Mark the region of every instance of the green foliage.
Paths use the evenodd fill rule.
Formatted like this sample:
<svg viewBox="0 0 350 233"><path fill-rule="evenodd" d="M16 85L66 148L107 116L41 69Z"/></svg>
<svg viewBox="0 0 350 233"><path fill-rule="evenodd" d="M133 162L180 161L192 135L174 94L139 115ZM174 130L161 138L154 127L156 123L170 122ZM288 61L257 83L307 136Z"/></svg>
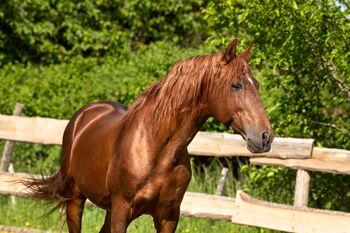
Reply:
<svg viewBox="0 0 350 233"><path fill-rule="evenodd" d="M40 65L5 65L0 71L0 91L2 98L0 98L0 110L2 114L11 114L14 105L17 101L25 104L24 115L31 116L39 116L63 119L69 119L76 110L84 105L91 102L107 100L117 101L127 105L131 104L139 93L153 82L165 75L168 69L177 61L195 54L203 53L203 50L186 49L182 49L170 43L159 42L148 46L140 46L135 53L125 56L116 57L112 56L107 56L100 58L83 58L79 56L71 59L69 63L53 64L48 66Z"/></svg>
<svg viewBox="0 0 350 233"><path fill-rule="evenodd" d="M220 171L222 170L223 166L222 162L216 158L209 158L204 161L197 157L191 157L192 178L188 188L189 191L196 192L202 192L211 194L215 194L219 179L220 179ZM236 193L236 190L240 187L241 183L234 178L232 171L237 168L233 166L233 164L229 161L224 161L227 168L228 166L230 171L227 175L227 179L224 186L223 195L234 197Z"/></svg>
<svg viewBox="0 0 350 233"><path fill-rule="evenodd" d="M327 209L337 210L342 211L349 212L350 208L350 192L349 187L350 179L349 175L337 175L314 172L315 173L311 173L310 194L310 198L309 205L316 208L321 207Z"/></svg>
<svg viewBox="0 0 350 233"><path fill-rule="evenodd" d="M295 180L296 172L293 170L278 168L274 168L264 166L259 168L255 166L247 165L242 165L241 172L246 175L246 179L242 182L243 190L248 193L257 198L277 203L289 204L293 204Z"/></svg>
<svg viewBox="0 0 350 233"><path fill-rule="evenodd" d="M149 43L161 40L165 40L184 45L197 45L201 43L202 37L206 34L205 25L200 14L200 7L206 4L206 0L176 1L155 1L149 0L145 1L135 0L126 1L114 0L101 0L97 1L89 0L82 1L78 0L2 0L0 4L0 65L10 62L28 62L55 63L66 61L78 55L98 57L107 54L119 54L136 43Z"/></svg>
<svg viewBox="0 0 350 233"><path fill-rule="evenodd" d="M34 174L52 175L57 169L61 158L60 159L61 146L50 146L37 144L21 143L17 143L14 148L12 155L12 159L16 172L24 172Z"/></svg>

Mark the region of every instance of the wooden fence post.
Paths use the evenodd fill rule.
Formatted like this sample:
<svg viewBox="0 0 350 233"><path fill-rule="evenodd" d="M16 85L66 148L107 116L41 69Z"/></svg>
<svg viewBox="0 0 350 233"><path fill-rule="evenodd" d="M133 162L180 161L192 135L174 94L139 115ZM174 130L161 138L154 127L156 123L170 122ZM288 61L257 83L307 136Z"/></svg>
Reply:
<svg viewBox="0 0 350 233"><path fill-rule="evenodd" d="M308 172L306 170L298 169L297 172L295 189L294 204L294 206L299 207L307 207L308 203L309 189L310 176Z"/></svg>
<svg viewBox="0 0 350 233"><path fill-rule="evenodd" d="M2 156L0 167L0 171L2 171L7 172L9 168L11 160L11 156L14 145L14 141L6 141L5 144ZM16 102L15 110L14 108L13 115L18 116L20 115L24 106L23 104L17 103Z"/></svg>
<svg viewBox="0 0 350 233"><path fill-rule="evenodd" d="M15 172L14 168L13 163L10 163L8 171L10 172L8 173L14 174ZM11 198L11 201L12 205L16 205L16 197L14 196L9 197Z"/></svg>
<svg viewBox="0 0 350 233"><path fill-rule="evenodd" d="M225 167L223 167L221 173L220 179L216 190L216 195L222 195L224 190L225 185L227 177L227 176L229 169Z"/></svg>

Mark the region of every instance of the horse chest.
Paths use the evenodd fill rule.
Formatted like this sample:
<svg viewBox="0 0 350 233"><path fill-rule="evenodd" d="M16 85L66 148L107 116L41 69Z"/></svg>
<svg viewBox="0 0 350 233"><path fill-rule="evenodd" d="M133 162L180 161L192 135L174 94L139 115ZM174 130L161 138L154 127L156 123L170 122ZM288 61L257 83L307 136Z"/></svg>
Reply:
<svg viewBox="0 0 350 233"><path fill-rule="evenodd" d="M135 207L142 206L147 206L149 210L156 206L154 205L170 206L175 205L173 206L179 205L181 201L189 183L191 176L191 172L189 168L183 165L175 166L170 172L153 174L147 182L140 188L136 191L133 200Z"/></svg>

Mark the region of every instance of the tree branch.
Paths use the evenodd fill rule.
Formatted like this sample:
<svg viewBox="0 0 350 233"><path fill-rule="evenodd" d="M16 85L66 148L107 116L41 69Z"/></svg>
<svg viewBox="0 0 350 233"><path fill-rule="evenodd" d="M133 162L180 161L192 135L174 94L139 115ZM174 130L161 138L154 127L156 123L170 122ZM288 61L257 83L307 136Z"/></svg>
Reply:
<svg viewBox="0 0 350 233"><path fill-rule="evenodd" d="M330 70L330 76L337 84L340 89L345 95L345 97L348 103L350 103L350 87L346 84L344 80L340 79L337 75L335 71L336 69L334 64L331 64L330 67L329 72Z"/></svg>
<svg viewBox="0 0 350 233"><path fill-rule="evenodd" d="M334 124L330 123L320 122L311 120L311 124L312 123L324 126L330 127L335 129L343 133L347 133L346 134L350 132L349 130L342 128L339 127Z"/></svg>

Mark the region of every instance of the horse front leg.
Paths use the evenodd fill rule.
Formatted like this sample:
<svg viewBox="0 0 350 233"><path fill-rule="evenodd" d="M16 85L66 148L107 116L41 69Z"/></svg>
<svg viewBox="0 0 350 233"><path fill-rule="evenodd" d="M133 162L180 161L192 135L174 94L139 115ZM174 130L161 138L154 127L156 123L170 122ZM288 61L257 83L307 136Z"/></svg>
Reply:
<svg viewBox="0 0 350 233"><path fill-rule="evenodd" d="M180 211L180 206L176 207L163 207L157 208L156 212L157 213L153 214L153 219L155 227L157 231L157 233L174 233L176 230L179 221Z"/></svg>
<svg viewBox="0 0 350 233"><path fill-rule="evenodd" d="M127 228L131 221L131 213L132 215L131 208L131 203L128 202L118 196L116 197L112 197L111 219L111 233L126 233Z"/></svg>

